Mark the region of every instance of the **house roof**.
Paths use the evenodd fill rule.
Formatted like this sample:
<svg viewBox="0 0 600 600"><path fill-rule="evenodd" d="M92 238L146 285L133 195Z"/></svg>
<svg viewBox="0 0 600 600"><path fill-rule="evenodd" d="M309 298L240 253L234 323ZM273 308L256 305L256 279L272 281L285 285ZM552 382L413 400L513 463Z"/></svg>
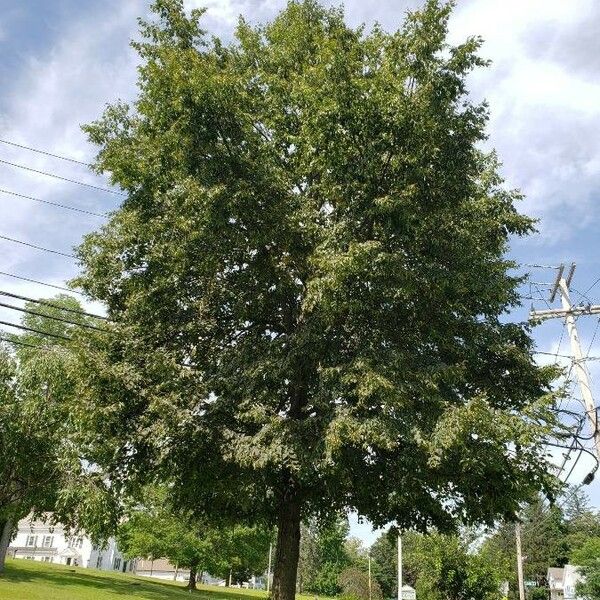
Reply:
<svg viewBox="0 0 600 600"><path fill-rule="evenodd" d="M547 574L548 578L558 579L562 580L564 574L564 570L563 568L553 567L549 567L548 570Z"/></svg>

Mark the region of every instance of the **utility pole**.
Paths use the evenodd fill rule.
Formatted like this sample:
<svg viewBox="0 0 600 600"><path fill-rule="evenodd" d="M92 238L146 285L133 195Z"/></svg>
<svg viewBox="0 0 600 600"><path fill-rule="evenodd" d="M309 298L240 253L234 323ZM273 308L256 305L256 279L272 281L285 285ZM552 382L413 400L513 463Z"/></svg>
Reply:
<svg viewBox="0 0 600 600"><path fill-rule="evenodd" d="M558 270L557 276L550 294L550 302L554 301L556 294L560 293L562 309L532 310L530 314L530 320L537 321L555 318L564 318L565 320L570 339L573 363L586 412L591 427L596 456L600 460L600 432L598 428L598 418L596 406L593 398L589 375L584 363L585 358L582 352L581 345L576 325L575 317L582 315L600 314L600 305L577 306L573 308L570 297L570 286L576 266L573 262L566 277L564 276L565 266L561 265Z"/></svg>
<svg viewBox="0 0 600 600"><path fill-rule="evenodd" d="M402 543L401 534L399 531L398 536L398 600L402 600Z"/></svg>
<svg viewBox="0 0 600 600"><path fill-rule="evenodd" d="M523 561L521 543L521 525L519 521L515 525L516 548L517 550L517 570L518 578L519 596L519 600L525 600L525 590L523 572Z"/></svg>

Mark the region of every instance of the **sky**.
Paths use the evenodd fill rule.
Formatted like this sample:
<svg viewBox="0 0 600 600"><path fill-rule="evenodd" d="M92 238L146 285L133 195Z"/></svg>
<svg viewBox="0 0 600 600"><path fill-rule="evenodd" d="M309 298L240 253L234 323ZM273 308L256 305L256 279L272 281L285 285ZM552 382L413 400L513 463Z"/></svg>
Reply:
<svg viewBox="0 0 600 600"><path fill-rule="evenodd" d="M450 41L457 44L470 35L481 35L485 41L481 54L493 62L490 67L470 75L469 88L473 100L487 100L490 111L488 148L496 148L508 186L522 190L521 210L539 219L537 235L512 242L510 254L539 286L524 287L524 307L512 316L524 320L530 307L547 308L547 287L555 277L554 269L527 266L577 262L573 286L573 303L596 303L600 296L599 213L596 209L600 193L600 21L600 3L595 0L458 0L450 24ZM148 14L148 0L0 0L0 139L91 162L95 151L79 127L97 118L107 103L135 98L137 58L128 41L136 35L137 17ZM105 220L100 216L71 211L4 192L8 191L101 214L117 207L122 197L116 194L37 174L14 166L21 165L98 187L110 187L107 181L82 166L0 142L0 235L43 246L64 254L44 252L0 238L0 270L60 286L77 273L76 261L70 256L82 235L97 228ZM228 40L240 14L252 22L263 22L273 17L284 4L284 0L187 0L187 7L207 6L204 28ZM346 18L351 25L379 23L389 31L399 28L407 10L420 4L412 0L345 0ZM569 354L569 339L560 320L539 325L533 332L539 351ZM599 319L588 315L577 322L585 354L600 356ZM53 289L0 274L0 290L37 297L52 295ZM352 515L352 533L369 544L377 533ZM593 463L584 456L574 469L570 481L579 484ZM593 392L600 398L600 362L589 362ZM600 506L600 478L586 488L596 506ZM19 317L12 311L0 310L0 320L16 323ZM572 407L579 407L576 387ZM540 354L540 361L551 361L555 358Z"/></svg>

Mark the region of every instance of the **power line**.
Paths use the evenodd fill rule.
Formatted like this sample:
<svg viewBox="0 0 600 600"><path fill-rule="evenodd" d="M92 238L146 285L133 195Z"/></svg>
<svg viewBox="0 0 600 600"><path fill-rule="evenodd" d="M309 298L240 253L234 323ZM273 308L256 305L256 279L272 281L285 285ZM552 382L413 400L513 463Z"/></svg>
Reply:
<svg viewBox="0 0 600 600"><path fill-rule="evenodd" d="M2 271L0 271L0 275L1 275L37 284L51 288L63 291L80 295L85 297L85 294L81 292L65 287L52 284L27 277L14 274Z"/></svg>
<svg viewBox="0 0 600 600"><path fill-rule="evenodd" d="M67 340L71 340L73 338L59 334L55 334L42 331L37 329L24 326L0 320L0 324L7 326L16 328L22 330L54 338Z"/></svg>
<svg viewBox="0 0 600 600"><path fill-rule="evenodd" d="M0 139L0 143L2 143L23 149L49 156L63 160L82 165L88 167L93 166L89 163L88 163L72 158L52 153L48 151L43 150L31 147L26 145L3 139Z"/></svg>
<svg viewBox="0 0 600 600"><path fill-rule="evenodd" d="M16 306L0 302L0 306L5 308L44 318L76 326L92 329L103 332L107 332L107 330L90 324L84 323L79 323L72 321L59 317L50 315L29 309Z"/></svg>
<svg viewBox="0 0 600 600"><path fill-rule="evenodd" d="M584 294L586 295L600 282L600 278L597 278L590 287L586 290Z"/></svg>
<svg viewBox="0 0 600 600"><path fill-rule="evenodd" d="M127 196L126 193L95 185L68 178L51 173L8 161L0 158L0 163L32 172L57 179L105 192L121 196Z"/></svg>
<svg viewBox="0 0 600 600"><path fill-rule="evenodd" d="M84 209L79 208L50 201L22 194L1 188L0 189L0 193L8 194L14 196L37 202L56 207L103 218L108 216L107 213L98 213Z"/></svg>
<svg viewBox="0 0 600 600"><path fill-rule="evenodd" d="M0 295L35 303L57 309L76 314L81 316L85 316L108 321L107 317L87 312L82 310L64 307L46 300L41 300L0 290Z"/></svg>
<svg viewBox="0 0 600 600"><path fill-rule="evenodd" d="M33 344L21 341L21 340L7 338L0 335L0 341L23 346L37 349L46 351L51 349L47 346L43 346L38 344Z"/></svg>
<svg viewBox="0 0 600 600"><path fill-rule="evenodd" d="M79 258L76 256L71 254L56 250L51 249L44 247L28 242L9 237L4 235L0 235L0 239L3 239L15 243L27 246L32 248L51 253L63 256L70 258Z"/></svg>

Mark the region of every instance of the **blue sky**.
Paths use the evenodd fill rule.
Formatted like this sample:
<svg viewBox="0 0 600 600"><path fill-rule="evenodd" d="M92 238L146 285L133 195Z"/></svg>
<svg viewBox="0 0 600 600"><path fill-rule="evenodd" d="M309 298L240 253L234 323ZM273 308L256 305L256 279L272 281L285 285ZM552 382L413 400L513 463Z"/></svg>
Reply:
<svg viewBox="0 0 600 600"><path fill-rule="evenodd" d="M493 61L492 67L470 76L470 88L474 99L487 99L491 111L489 146L497 149L508 185L519 188L526 195L520 209L540 219L538 235L514 242L510 254L521 263L554 265L574 260L578 265L574 284L573 300L598 302L600 295L600 269L598 229L600 215L596 209L600 191L600 35L600 4L595 0L503 0L459 0L451 22L451 40L457 42L474 33L484 36L483 55ZM127 42L136 33L136 17L148 13L147 0L0 0L0 137L88 161L95 154L79 127L98 116L106 103L135 96L136 57ZM0 233L69 253L84 233L98 226L103 219L62 210L0 192ZM102 212L118 206L118 196L43 177L0 163L0 188L43 199ZM77 272L73 259L41 252L0 240L0 270L61 284ZM188 0L187 7L206 6L205 28L221 36L229 37L239 13L254 22L271 18L282 6L284 0ZM398 28L407 9L419 3L399 0L345 0L347 18L352 24L380 22L386 29ZM100 186L103 180L89 173L85 167L0 144L0 158ZM557 352L563 324L556 322L542 325L533 332L540 350ZM585 351L600 357L600 332L595 336L598 319L584 316L578 323ZM0 289L37 296L47 295L46 289L0 276ZM368 524L358 525L354 517L352 531L367 542L373 539ZM600 397L600 370L593 361L590 366L594 392ZM550 282L554 276L551 270L533 269L535 281ZM587 488L595 504L600 507L600 480ZM580 481L591 465L583 458L572 477ZM0 319L16 322L14 313L1 313ZM559 353L568 353L568 339L564 336ZM514 318L525 318L530 301ZM543 309L543 299L533 303Z"/></svg>

